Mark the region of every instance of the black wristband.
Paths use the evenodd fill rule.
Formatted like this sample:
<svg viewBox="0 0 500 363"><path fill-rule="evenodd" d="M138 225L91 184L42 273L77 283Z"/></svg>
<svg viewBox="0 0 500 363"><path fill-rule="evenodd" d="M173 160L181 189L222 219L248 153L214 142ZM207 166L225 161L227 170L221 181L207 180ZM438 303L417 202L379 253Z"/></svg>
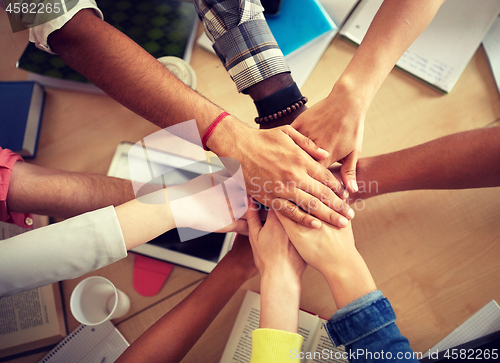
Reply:
<svg viewBox="0 0 500 363"><path fill-rule="evenodd" d="M303 97L298 87L295 82L294 83L270 95L263 99L258 101L254 101L256 107L258 112L259 116L262 117L273 114L280 110L284 109L289 106L302 99Z"/></svg>

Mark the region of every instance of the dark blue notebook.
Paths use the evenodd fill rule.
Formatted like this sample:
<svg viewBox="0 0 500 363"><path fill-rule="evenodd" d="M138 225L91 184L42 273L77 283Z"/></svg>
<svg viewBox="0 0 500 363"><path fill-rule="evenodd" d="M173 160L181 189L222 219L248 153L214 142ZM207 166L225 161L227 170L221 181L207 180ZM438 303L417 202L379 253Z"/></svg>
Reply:
<svg viewBox="0 0 500 363"><path fill-rule="evenodd" d="M37 148L40 127L43 111L45 96L44 88L35 82L0 82L0 147L9 149L26 158L35 157Z"/></svg>
<svg viewBox="0 0 500 363"><path fill-rule="evenodd" d="M338 28L318 0L283 0L279 15L275 16L266 16L266 20L280 48L285 56L297 50L304 45L329 31L334 30Z"/></svg>

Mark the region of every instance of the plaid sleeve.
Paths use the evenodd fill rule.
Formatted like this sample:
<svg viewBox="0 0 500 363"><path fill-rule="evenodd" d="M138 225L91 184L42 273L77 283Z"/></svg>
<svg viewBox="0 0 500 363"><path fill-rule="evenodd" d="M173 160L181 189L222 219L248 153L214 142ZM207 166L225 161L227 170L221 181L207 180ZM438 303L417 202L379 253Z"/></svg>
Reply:
<svg viewBox="0 0 500 363"><path fill-rule="evenodd" d="M285 59L266 22L260 0L193 0L199 16L204 25L206 34L213 43L213 48L236 85L239 92L274 75L290 71Z"/></svg>

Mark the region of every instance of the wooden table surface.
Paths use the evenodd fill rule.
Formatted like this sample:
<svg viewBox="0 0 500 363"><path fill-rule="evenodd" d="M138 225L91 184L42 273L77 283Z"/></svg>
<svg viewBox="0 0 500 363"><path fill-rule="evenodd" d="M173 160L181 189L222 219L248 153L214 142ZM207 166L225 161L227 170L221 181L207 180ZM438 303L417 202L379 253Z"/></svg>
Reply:
<svg viewBox="0 0 500 363"><path fill-rule="evenodd" d="M492 299L500 300L500 188L488 188L478 190L405 192L377 197L355 205L357 215L353 223L357 246L372 272L378 286L390 300L397 314L399 327L415 351L425 352ZM491 125L500 118L500 100L484 50L480 47L450 94L444 95L397 69L392 71L376 96L367 115L362 157L401 149L457 132ZM122 141L134 142L155 131L156 127L104 95L85 94L49 89L40 137L38 154L33 163L67 170L106 173L116 147ZM206 274L176 266L159 295L147 298L137 295L132 286L132 270L134 254L130 253L126 259L90 274L106 276L131 297L132 306L128 315L113 322L130 343L152 324L191 292ZM250 97L238 93L218 58L195 46L191 62L198 79L198 91L252 127L256 112ZM246 289L260 290L257 276L245 284L229 303L182 362L218 362L220 358ZM353 45L336 37L301 90L313 105L327 95L356 50ZM0 80L26 80L26 73L14 67L27 42L27 32L11 34L4 10L0 10ZM336 309L323 276L309 267L304 275L301 308L328 318ZM69 312L68 301L71 290L83 278L62 282L69 329L78 325ZM35 362L46 353L42 352L15 359L10 362Z"/></svg>

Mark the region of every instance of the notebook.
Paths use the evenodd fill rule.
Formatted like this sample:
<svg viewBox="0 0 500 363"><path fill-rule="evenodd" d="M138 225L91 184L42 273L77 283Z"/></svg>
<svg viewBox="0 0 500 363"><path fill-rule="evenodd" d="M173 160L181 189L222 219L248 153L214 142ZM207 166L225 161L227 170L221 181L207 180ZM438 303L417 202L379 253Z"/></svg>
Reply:
<svg viewBox="0 0 500 363"><path fill-rule="evenodd" d="M285 56L285 58L291 71L293 78L299 88L301 88L328 47L337 33L339 28L345 21L359 0L318 0L332 20L335 25L333 29L322 34L295 51ZM215 54L212 47L212 43L204 32L197 41L197 45L210 52ZM285 2L291 0L283 0Z"/></svg>
<svg viewBox="0 0 500 363"><path fill-rule="evenodd" d="M483 46L488 58L492 71L498 90L500 97L500 17L498 17L486 36L483 40Z"/></svg>
<svg viewBox="0 0 500 363"><path fill-rule="evenodd" d="M489 334L496 332L500 330L500 307L495 300L492 300L442 340L429 350L425 355L426 357L431 353L442 351L462 344Z"/></svg>
<svg viewBox="0 0 500 363"><path fill-rule="evenodd" d="M430 24L408 49L396 64L400 68L442 91L447 93L451 91L500 12L500 0L482 0L479 5L476 1L464 0L447 0L442 6ZM340 32L342 36L357 44L361 43L371 23L383 0L362 0L358 5Z"/></svg>
<svg viewBox="0 0 500 363"><path fill-rule="evenodd" d="M318 0L304 0L300 1L288 0L283 0L279 15L265 17L271 31L284 55L287 56L318 37L337 28L331 18Z"/></svg>
<svg viewBox="0 0 500 363"><path fill-rule="evenodd" d="M109 320L103 323L95 326L81 325L70 334L42 359L38 363L66 363L70 362L87 363L94 363L99 362L112 363L126 350L129 344L126 340Z"/></svg>
<svg viewBox="0 0 500 363"><path fill-rule="evenodd" d="M0 82L0 147L9 149L27 158L35 157L38 143L40 126L43 114L45 98L45 91L40 85L34 82Z"/></svg>

